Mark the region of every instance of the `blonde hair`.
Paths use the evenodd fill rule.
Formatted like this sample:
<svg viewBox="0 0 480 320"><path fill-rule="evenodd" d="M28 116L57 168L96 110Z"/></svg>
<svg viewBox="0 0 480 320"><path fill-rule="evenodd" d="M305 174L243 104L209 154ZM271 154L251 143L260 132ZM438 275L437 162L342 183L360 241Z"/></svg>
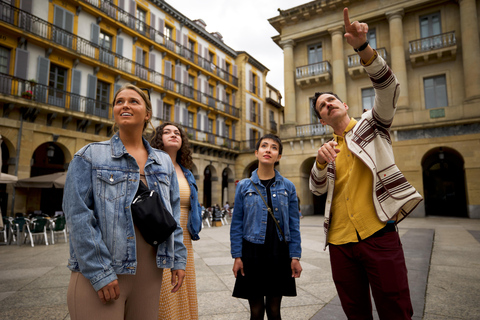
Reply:
<svg viewBox="0 0 480 320"><path fill-rule="evenodd" d="M132 90L138 93L144 101L147 112L150 116L147 122L146 120L143 127L143 132L144 134L147 127L149 123L152 128L155 134L156 129L153 125L151 121L153 114L152 109L152 105L150 100L146 93L141 89L134 85L129 83L128 83L124 85L115 93L113 101L113 108L115 105L116 97L117 97L119 93L125 90ZM113 132L115 133L116 132L115 127L116 129L117 125L115 122L114 124L114 128Z"/></svg>

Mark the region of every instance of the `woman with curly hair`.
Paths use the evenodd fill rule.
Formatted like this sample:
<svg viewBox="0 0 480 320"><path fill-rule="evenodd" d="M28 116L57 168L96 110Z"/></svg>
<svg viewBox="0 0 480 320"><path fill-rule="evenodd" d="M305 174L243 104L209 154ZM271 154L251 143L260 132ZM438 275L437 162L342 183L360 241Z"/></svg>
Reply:
<svg viewBox="0 0 480 320"><path fill-rule="evenodd" d="M198 199L196 182L192 172L189 170L193 167L192 155L187 136L184 130L180 125L170 122L165 122L158 127L151 141L152 147L165 151L171 158L176 171L180 192L180 224L184 231L184 243L188 251L185 281L179 291L175 293L167 288L171 285L167 282L169 278L165 273L159 303L159 319L198 319L198 309L195 271L192 240L198 240L202 224L201 208Z"/></svg>

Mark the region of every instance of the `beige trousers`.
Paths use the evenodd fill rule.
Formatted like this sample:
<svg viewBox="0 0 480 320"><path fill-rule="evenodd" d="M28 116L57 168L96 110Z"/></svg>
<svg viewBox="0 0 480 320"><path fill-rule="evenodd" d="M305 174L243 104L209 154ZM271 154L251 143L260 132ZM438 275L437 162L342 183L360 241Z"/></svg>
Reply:
<svg viewBox="0 0 480 320"><path fill-rule="evenodd" d="M158 316L158 304L162 280L163 270L156 267L156 248L147 244L135 226L137 257L137 269L135 275L118 275L118 279L120 290L120 297L116 300L111 301L104 305L88 279L78 272L72 272L67 294L67 302L71 320L103 320L107 319L116 320L132 320L136 319L149 320L157 320Z"/></svg>

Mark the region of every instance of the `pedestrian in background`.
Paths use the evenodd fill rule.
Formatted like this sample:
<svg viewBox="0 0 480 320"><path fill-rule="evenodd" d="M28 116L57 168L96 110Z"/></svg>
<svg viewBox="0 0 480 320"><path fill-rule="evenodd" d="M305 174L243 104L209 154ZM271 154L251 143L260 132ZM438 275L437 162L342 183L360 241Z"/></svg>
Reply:
<svg viewBox="0 0 480 320"><path fill-rule="evenodd" d="M64 192L63 207L69 231L70 243L70 258L67 265L72 272L67 293L68 309L72 320L114 319L158 319L158 302L162 282L163 268L173 268L177 291L182 284L187 256L187 252L182 240L182 229L180 225L180 204L178 184L174 166L167 154L152 148L143 135L152 115L151 101L142 90L129 83L118 90L113 101L113 115L118 132L108 141L92 143L78 151L69 165ZM166 241L155 247L147 243L132 219L131 204L141 184L158 193L164 200L165 209L176 219L178 227Z"/></svg>
<svg viewBox="0 0 480 320"><path fill-rule="evenodd" d="M192 154L187 136L184 130L180 125L170 122L165 122L156 128L156 132L151 142L153 147L164 151L170 156L176 171L180 193L180 224L183 229L183 240L188 252L186 270L186 277L183 285L178 292L171 291L170 277L165 269L161 294L159 302L159 320L169 320L198 319L198 308L195 269L192 240L198 240L200 231L202 226L202 208L199 203L198 198L196 182L192 172L190 171L193 165Z"/></svg>
<svg viewBox="0 0 480 320"><path fill-rule="evenodd" d="M251 319L264 319L265 311L269 319L281 319L281 301L283 296L296 296L295 278L299 278L302 270L299 260L301 256L301 242L299 226L299 216L296 189L292 182L282 176L274 168L275 163L280 160L283 148L280 138L275 135L267 134L260 138L256 145L255 155L258 160L258 168L252 174L250 178L241 180L237 186L235 198L235 208L232 218L230 234L231 244L231 254L234 259L233 272L236 279L233 297L248 299L250 307Z"/></svg>

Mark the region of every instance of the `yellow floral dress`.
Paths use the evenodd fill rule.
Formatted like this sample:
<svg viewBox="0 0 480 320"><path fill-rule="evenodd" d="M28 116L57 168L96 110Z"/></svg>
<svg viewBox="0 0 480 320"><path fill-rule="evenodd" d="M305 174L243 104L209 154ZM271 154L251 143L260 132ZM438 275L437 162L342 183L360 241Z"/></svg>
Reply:
<svg viewBox="0 0 480 320"><path fill-rule="evenodd" d="M192 241L191 236L187 229L188 215L190 207L190 188L187 179L183 176L177 176L180 190L180 211L181 209L180 224L183 229L184 243L188 252L187 256L186 273L182 287L175 293L170 292L173 288L171 284L171 269L164 269L159 306L159 320L191 320L198 319L198 308L195 269Z"/></svg>

